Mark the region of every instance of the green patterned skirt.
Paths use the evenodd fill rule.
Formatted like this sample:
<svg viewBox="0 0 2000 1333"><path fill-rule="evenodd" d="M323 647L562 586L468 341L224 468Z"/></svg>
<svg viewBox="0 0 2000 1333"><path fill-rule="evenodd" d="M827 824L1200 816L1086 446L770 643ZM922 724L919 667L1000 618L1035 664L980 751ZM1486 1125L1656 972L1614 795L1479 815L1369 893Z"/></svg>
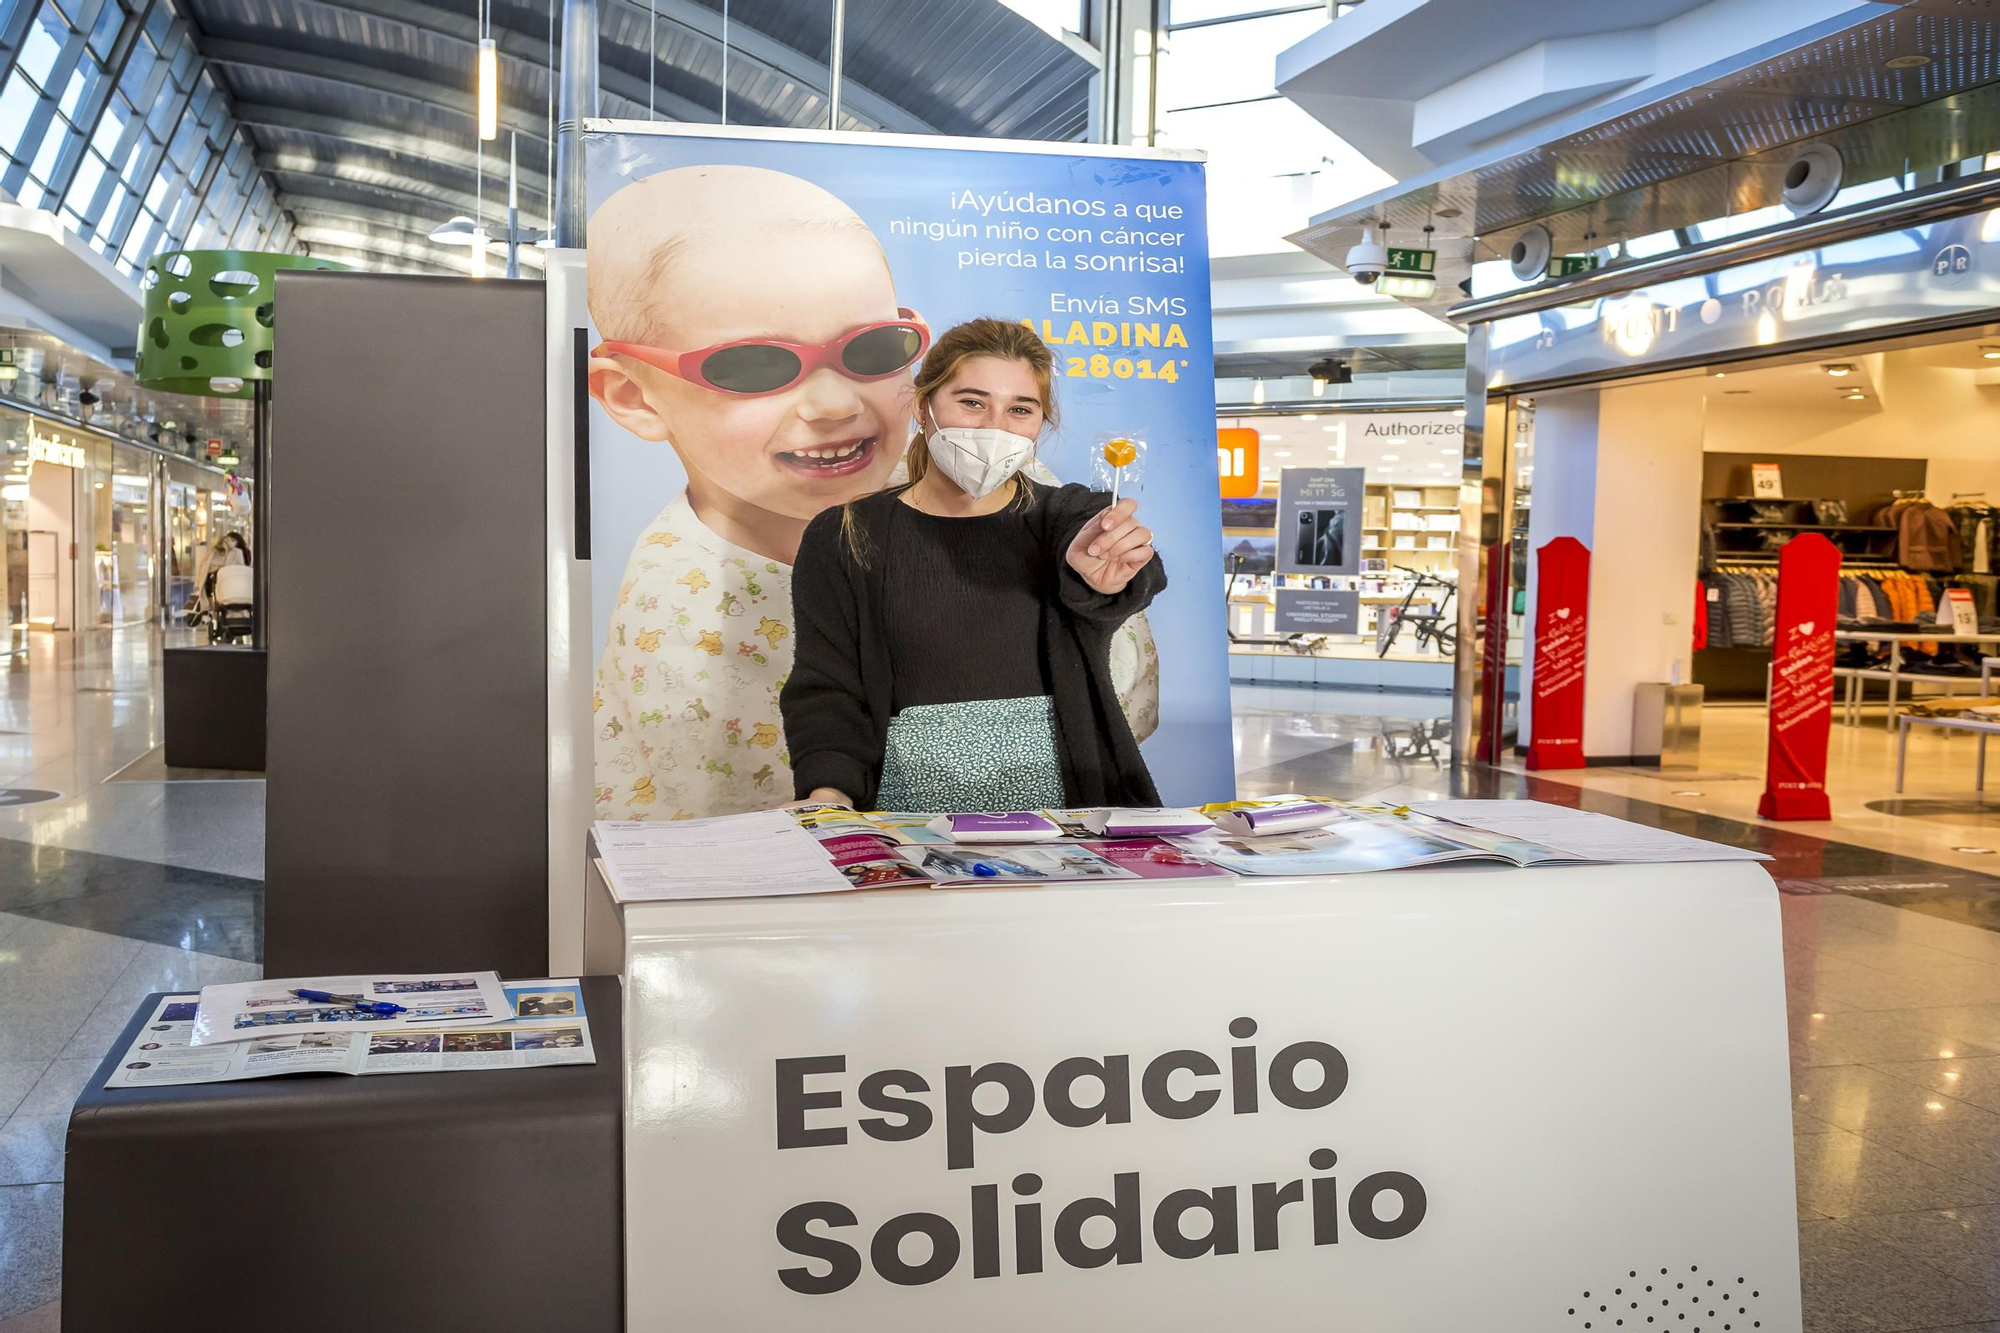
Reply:
<svg viewBox="0 0 2000 1333"><path fill-rule="evenodd" d="M1056 747L1052 698L1043 696L914 706L901 710L889 722L877 805L881 810L931 813L1000 812L1064 806L1062 771Z"/></svg>

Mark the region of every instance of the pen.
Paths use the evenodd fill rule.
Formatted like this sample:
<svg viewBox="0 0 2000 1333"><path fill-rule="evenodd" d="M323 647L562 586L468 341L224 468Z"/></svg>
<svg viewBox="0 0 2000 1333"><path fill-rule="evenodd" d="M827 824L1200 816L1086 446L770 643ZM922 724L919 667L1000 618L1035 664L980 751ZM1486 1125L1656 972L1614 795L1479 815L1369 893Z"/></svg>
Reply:
<svg viewBox="0 0 2000 1333"><path fill-rule="evenodd" d="M994 866L980 861L972 866L973 874L977 877L986 878L997 877L1000 872Z"/></svg>
<svg viewBox="0 0 2000 1333"><path fill-rule="evenodd" d="M324 991L305 989L293 989L289 993L301 999L317 1003L343 1005L350 1008L375 1014L386 1015L407 1012L405 1007L394 1003L369 1001L358 995L329 993Z"/></svg>

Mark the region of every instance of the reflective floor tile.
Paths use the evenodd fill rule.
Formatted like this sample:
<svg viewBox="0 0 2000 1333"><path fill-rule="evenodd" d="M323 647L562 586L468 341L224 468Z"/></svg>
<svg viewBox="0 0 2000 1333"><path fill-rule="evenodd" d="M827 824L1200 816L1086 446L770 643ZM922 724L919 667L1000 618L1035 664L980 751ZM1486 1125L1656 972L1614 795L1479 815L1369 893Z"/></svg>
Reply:
<svg viewBox="0 0 2000 1333"><path fill-rule="evenodd" d="M1845 1065L1801 1069L1793 1075L1794 1109L1821 1124L1801 1126L1811 1133L1829 1126L1852 1131L1935 1123L1953 1119L1980 1120L2000 1127L2000 1116L1865 1066Z"/></svg>
<svg viewBox="0 0 2000 1333"><path fill-rule="evenodd" d="M68 1115L28 1116L16 1114L0 1125L0 1186L61 1182L63 1172Z"/></svg>
<svg viewBox="0 0 2000 1333"><path fill-rule="evenodd" d="M1812 1333L1860 1333L1867 1331L1930 1329L2000 1316L2000 1301L1901 1251L1836 1221L1806 1221L1800 1226L1801 1276L1805 1307L1805 1329Z"/></svg>
<svg viewBox="0 0 2000 1333"><path fill-rule="evenodd" d="M1954 1278L1987 1291L2000 1284L2000 1207L1977 1206L1961 1208L1897 1214L1861 1216L1846 1220L1848 1227L1888 1244L1947 1273Z"/></svg>
<svg viewBox="0 0 2000 1333"><path fill-rule="evenodd" d="M12 1113L40 1079L49 1062L45 1060L25 1060L0 1063L0 1122Z"/></svg>
<svg viewBox="0 0 2000 1333"><path fill-rule="evenodd" d="M95 1060L74 1058L53 1060L28 1096L14 1109L15 1116L68 1116L77 1098L83 1090L99 1062Z"/></svg>
<svg viewBox="0 0 2000 1333"><path fill-rule="evenodd" d="M1956 1035L1947 1036L1913 1027L1897 1013L1878 1011L1828 1013L1824 1019L1810 1020L1800 1029L1795 1042L1800 1052L1797 1063L1810 1066L1881 1063L1995 1054L1994 1050Z"/></svg>
<svg viewBox="0 0 2000 1333"><path fill-rule="evenodd" d="M2000 1058L1990 1057L1894 1062L1873 1062L1875 1067L1892 1076L1953 1097L1989 1111L2000 1113Z"/></svg>
<svg viewBox="0 0 2000 1333"><path fill-rule="evenodd" d="M1987 1116L1976 1119L1947 1119L1938 1123L1901 1126L1872 1126L1863 1136L1915 1160L1940 1169L2000 1194L2000 1117Z"/></svg>
<svg viewBox="0 0 2000 1333"><path fill-rule="evenodd" d="M60 1301L55 1301L28 1311L9 1319L0 1320L0 1333L60 1333Z"/></svg>
<svg viewBox="0 0 2000 1333"><path fill-rule="evenodd" d="M1907 1156L1886 1145L1845 1130L1831 1129L1824 1133L1795 1134L1795 1155L1798 1201L1804 1207L1836 1219L1860 1213L1883 1213L2000 1202L2000 1192Z"/></svg>
<svg viewBox="0 0 2000 1333"><path fill-rule="evenodd" d="M60 1297L60 1270L62 1187L56 1184L0 1187L0 1318L8 1318L50 1303Z"/></svg>

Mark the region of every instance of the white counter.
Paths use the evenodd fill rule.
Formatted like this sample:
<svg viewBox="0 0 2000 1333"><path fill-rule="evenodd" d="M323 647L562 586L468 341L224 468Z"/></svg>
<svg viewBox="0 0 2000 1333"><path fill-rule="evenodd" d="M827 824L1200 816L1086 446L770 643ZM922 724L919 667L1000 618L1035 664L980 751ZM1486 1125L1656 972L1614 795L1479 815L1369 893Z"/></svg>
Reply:
<svg viewBox="0 0 2000 1333"><path fill-rule="evenodd" d="M627 981L627 1256L630 1329L1325 1330L1448 1333L1604 1329L1797 1333L1801 1323L1779 915L1773 883L1758 865L1736 863L1526 871L1480 867L1323 879L934 890L602 907L589 943L624 949ZM1130 1119L1068 1127L1050 1115L1049 1089L1082 1121L1102 1099L1104 1058ZM1061 1223L1064 1208L1089 1197L1127 1215L1122 1231L1084 1205Z"/></svg>

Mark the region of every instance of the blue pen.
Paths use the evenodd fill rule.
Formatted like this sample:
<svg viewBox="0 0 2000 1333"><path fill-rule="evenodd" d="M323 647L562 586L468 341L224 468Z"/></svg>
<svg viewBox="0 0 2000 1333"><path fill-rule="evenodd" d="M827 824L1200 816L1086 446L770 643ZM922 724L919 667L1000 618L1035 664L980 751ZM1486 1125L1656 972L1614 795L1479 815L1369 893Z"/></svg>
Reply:
<svg viewBox="0 0 2000 1333"><path fill-rule="evenodd" d="M350 1008L370 1013L385 1015L407 1012L404 1006L386 1002L369 1001L358 995L347 995L307 989L293 989L289 993L301 999L317 1003L343 1005Z"/></svg>
<svg viewBox="0 0 2000 1333"><path fill-rule="evenodd" d="M982 862L973 864L972 870L975 877L987 878L996 877L1000 874L999 870L987 863Z"/></svg>

